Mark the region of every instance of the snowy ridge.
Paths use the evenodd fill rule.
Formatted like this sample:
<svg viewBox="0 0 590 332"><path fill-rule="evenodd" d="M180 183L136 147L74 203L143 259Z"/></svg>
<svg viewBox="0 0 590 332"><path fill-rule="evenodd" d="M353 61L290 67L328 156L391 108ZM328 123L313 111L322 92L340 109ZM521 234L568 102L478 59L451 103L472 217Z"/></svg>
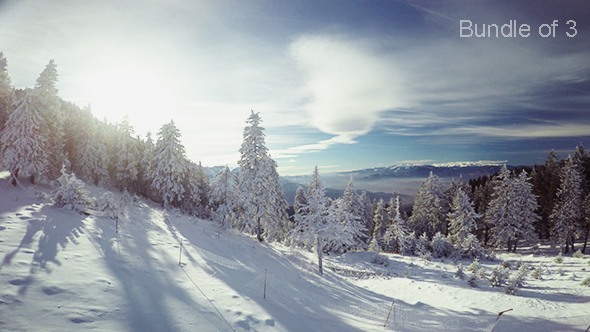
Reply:
<svg viewBox="0 0 590 332"><path fill-rule="evenodd" d="M93 210L87 216L53 206L34 191L48 193L52 188L45 185L33 186L23 183L27 190L11 186L4 178L0 180L0 330L17 331L59 330L124 331L381 331L393 301L393 308L386 329L393 331L489 331L498 312L513 307L514 311L504 316L497 327L497 331L548 330L583 330L589 322L587 307L590 302L590 288L580 286L579 281L586 276L581 268L589 268L588 259L564 258L564 264L556 265L551 258L531 252L525 255L504 254L503 258L514 262L520 260L532 266L543 262L547 268L541 280L528 279L521 296L510 296L481 279L478 288L470 288L464 280L452 277L457 267L452 263L386 254L388 266L369 263L376 253L358 252L326 255L324 277L318 274L317 261L313 253L276 244L261 243L234 230L225 230L210 221L192 218L172 210L166 211L152 203L141 199L130 202L119 220L118 234L113 220ZM487 274L498 262L482 262ZM92 197L100 196L103 189L91 186ZM566 274L561 276L553 272L560 266ZM459 260L466 267L470 261Z"/></svg>

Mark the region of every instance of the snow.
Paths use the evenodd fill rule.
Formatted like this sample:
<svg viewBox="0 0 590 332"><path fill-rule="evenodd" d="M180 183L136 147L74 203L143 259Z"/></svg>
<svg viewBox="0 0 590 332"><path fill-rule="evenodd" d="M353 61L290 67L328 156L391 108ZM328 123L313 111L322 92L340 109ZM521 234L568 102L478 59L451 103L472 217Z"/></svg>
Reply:
<svg viewBox="0 0 590 332"><path fill-rule="evenodd" d="M469 287L466 280L455 278L456 264L447 258L430 261L390 254L380 254L388 258L388 266L370 263L376 253L360 252L324 256L324 276L318 275L315 253L262 242L233 230L224 230L216 223L187 216L174 210L166 211L154 203L140 199L130 203L119 217L119 232L115 233L115 221L99 211L89 210L89 215L82 215L70 210L53 207L48 199L36 194L33 190L50 193L53 188L42 183L34 186L22 181L27 190L9 185L7 171L0 174L0 330L17 331L285 331L420 331L428 330L453 331L490 331L500 310L514 309L502 316L494 331L528 331L585 330L590 322L590 288L579 284L590 272L589 255L579 259L564 254L562 264L554 261L557 251L546 246L519 248L517 253L499 253L496 262L482 260L480 264L489 278L493 267L505 260L511 262L510 277L516 273L516 263L521 261L533 269L543 264L542 280L527 277L518 297L505 294L502 287L492 287L489 281L479 280L477 289ZM100 197L106 190L88 185L91 197ZM386 328L382 327L393 301L393 309ZM461 259L456 262L468 267L470 260ZM115 192L116 199L120 199L121 193ZM560 267L564 275L556 273Z"/></svg>

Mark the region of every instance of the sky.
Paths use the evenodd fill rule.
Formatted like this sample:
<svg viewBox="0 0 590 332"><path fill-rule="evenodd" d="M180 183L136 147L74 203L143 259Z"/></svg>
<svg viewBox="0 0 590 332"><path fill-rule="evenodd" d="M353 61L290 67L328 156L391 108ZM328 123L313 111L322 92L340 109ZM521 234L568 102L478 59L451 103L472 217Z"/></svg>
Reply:
<svg viewBox="0 0 590 332"><path fill-rule="evenodd" d="M16 88L32 87L51 58L57 63L59 96L82 107L89 105L95 117L117 123L127 114L140 138L150 131L156 139L161 126L173 120L181 132L188 158L206 166L237 165L245 122L251 111L260 112L271 156L278 162L280 175L309 174L317 164L321 171L339 171L407 163L440 163L487 160L522 166L543 162L551 148L563 159L580 143L590 149L590 7L587 1L424 1L420 0L306 1L237 1L129 0L116 1L38 0L0 0L0 49L8 60L8 72Z"/></svg>

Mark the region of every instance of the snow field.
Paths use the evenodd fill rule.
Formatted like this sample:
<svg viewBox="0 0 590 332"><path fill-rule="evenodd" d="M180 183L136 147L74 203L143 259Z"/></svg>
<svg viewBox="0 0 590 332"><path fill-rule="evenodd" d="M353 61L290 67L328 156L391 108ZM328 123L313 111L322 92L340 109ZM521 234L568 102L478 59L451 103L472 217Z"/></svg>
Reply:
<svg viewBox="0 0 590 332"><path fill-rule="evenodd" d="M518 260L536 269L542 262L544 268L539 281L528 276L519 296L505 294L502 287L491 287L488 280L479 280L477 289L470 287L465 279L454 278L457 263L461 263L467 276L468 260L426 260L390 254L380 254L388 259L388 266L370 263L375 253L359 252L324 256L324 276L319 276L315 253L257 241L234 230L224 230L212 222L188 217L173 210L165 211L153 203L141 200L130 203L119 219L119 233L115 233L115 222L93 210L89 216L53 207L47 199L37 199L33 193L0 181L0 330L17 331L59 330L126 331L381 331L392 302L393 307L386 330L397 331L489 331L499 311L514 308L503 316L494 331L584 331L590 322L590 287L581 286L580 282L589 275L588 254L583 258L563 257L563 262L555 263L555 253L547 246L526 249L516 254L498 253L496 262L482 260L480 264L488 278L493 267L506 260L511 262L510 276L514 276ZM92 197L101 197L102 189L89 186ZM44 185L27 186L47 193L52 189ZM262 296L266 279L266 300ZM181 265L178 264L182 241Z"/></svg>

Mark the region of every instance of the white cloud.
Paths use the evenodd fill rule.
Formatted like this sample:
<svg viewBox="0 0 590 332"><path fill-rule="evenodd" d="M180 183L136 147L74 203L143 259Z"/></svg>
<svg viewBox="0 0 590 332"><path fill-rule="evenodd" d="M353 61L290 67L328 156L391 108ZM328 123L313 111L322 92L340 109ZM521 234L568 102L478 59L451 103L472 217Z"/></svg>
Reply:
<svg viewBox="0 0 590 332"><path fill-rule="evenodd" d="M310 124L325 133L336 135L334 139L326 140L314 145L296 147L295 150L320 150L337 143L353 143L354 138L368 133L379 119L379 113L383 111L406 106L403 97L403 82L395 67L384 57L373 52L369 44L340 37L315 35L301 37L291 44L290 53L305 78L304 90L308 95L309 101L304 107L310 119Z"/></svg>

